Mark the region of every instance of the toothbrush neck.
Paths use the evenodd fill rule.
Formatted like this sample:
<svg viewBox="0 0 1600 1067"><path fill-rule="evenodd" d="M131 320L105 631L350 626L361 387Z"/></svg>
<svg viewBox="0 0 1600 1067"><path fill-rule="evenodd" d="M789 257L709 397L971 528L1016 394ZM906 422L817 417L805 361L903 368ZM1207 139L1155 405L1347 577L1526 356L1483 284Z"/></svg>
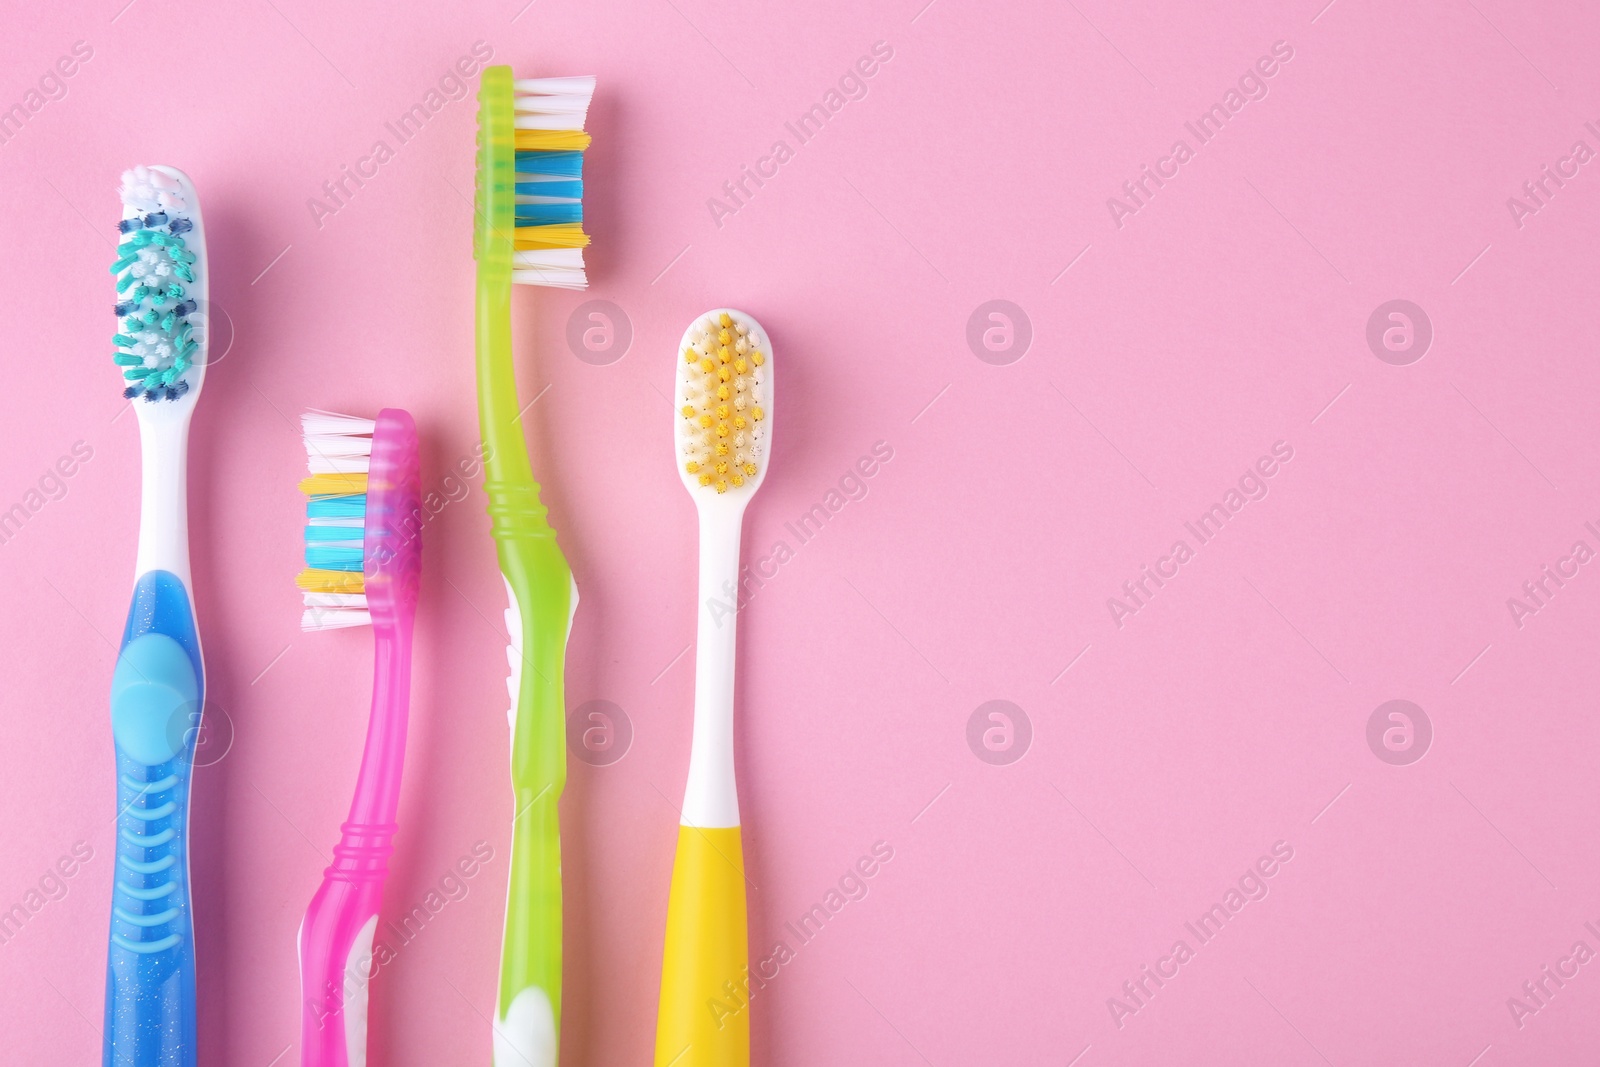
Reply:
<svg viewBox="0 0 1600 1067"><path fill-rule="evenodd" d="M376 619L374 625L375 646L373 696L364 750L347 827L388 831L382 834L385 847L396 821L407 730L413 614L410 608L396 610L390 619Z"/></svg>
<svg viewBox="0 0 1600 1067"><path fill-rule="evenodd" d="M740 588L740 544L743 509L702 513L700 528L699 582L694 725L688 785L682 819L688 825L716 827L738 825L737 795L734 782L733 731L735 669L738 604L743 594Z"/></svg>
<svg viewBox="0 0 1600 1067"><path fill-rule="evenodd" d="M190 420L187 415L180 419L155 418L141 422L141 504L136 576L155 570L165 570L177 576L187 589L190 584L186 479L186 452Z"/></svg>

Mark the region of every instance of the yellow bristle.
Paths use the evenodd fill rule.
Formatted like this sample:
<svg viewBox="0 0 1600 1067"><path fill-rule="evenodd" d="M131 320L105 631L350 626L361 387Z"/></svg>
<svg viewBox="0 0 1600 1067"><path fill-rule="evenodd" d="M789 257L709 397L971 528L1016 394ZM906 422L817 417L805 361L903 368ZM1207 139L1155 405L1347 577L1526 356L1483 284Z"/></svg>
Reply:
<svg viewBox="0 0 1600 1067"><path fill-rule="evenodd" d="M736 374L744 374L748 372L748 362L742 358L735 361L734 368Z"/></svg>
<svg viewBox="0 0 1600 1067"><path fill-rule="evenodd" d="M690 460L685 465L685 471L692 474L698 472L699 468L698 462Z"/></svg>
<svg viewBox="0 0 1600 1067"><path fill-rule="evenodd" d="M580 224L565 223L539 226L516 227L514 234L514 248L518 251L525 251L554 248L585 248L590 242L588 235L583 232Z"/></svg>
<svg viewBox="0 0 1600 1067"><path fill-rule="evenodd" d="M683 415L687 418L692 418L695 413L695 408L691 405L686 405L681 409Z"/></svg>
<svg viewBox="0 0 1600 1067"><path fill-rule="evenodd" d="M729 406L725 404L717 406L715 413L717 418L725 420L729 417L730 411Z"/></svg>
<svg viewBox="0 0 1600 1067"><path fill-rule="evenodd" d="M717 369L718 376L721 382L725 382L729 381L733 375L729 367L724 366Z"/></svg>
<svg viewBox="0 0 1600 1067"><path fill-rule="evenodd" d="M591 136L587 132L571 130L529 130L519 129L514 131L514 146L516 150L529 151L533 150L556 151L583 151L591 144Z"/></svg>
<svg viewBox="0 0 1600 1067"><path fill-rule="evenodd" d="M712 481L712 475L708 473L702 473L699 477L699 484L703 486L711 485Z"/></svg>
<svg viewBox="0 0 1600 1067"><path fill-rule="evenodd" d="M725 480L720 480L715 483L715 490L720 494L727 492L728 484Z"/></svg>
<svg viewBox="0 0 1600 1067"><path fill-rule="evenodd" d="M744 483L744 478L742 475L735 473L730 480L734 486L742 486Z"/></svg>
<svg viewBox="0 0 1600 1067"><path fill-rule="evenodd" d="M757 366L763 365L765 361L765 357L761 352L757 351L752 353L751 358L753 363Z"/></svg>
<svg viewBox="0 0 1600 1067"><path fill-rule="evenodd" d="M731 362L732 358L732 351L725 346L718 349L718 359L725 364Z"/></svg>
<svg viewBox="0 0 1600 1067"><path fill-rule="evenodd" d="M320 473L307 476L299 484L300 491L308 496L338 496L363 494L367 492L367 473Z"/></svg>
<svg viewBox="0 0 1600 1067"><path fill-rule="evenodd" d="M729 444L725 441L718 441L714 447L715 454L719 456L725 456L729 454Z"/></svg>
<svg viewBox="0 0 1600 1067"><path fill-rule="evenodd" d="M727 401L730 397L731 391L726 384L718 385L717 392L717 399Z"/></svg>
<svg viewBox="0 0 1600 1067"><path fill-rule="evenodd" d="M692 347L684 349L684 356L685 362L691 364L695 362L697 358L697 354Z"/></svg>
<svg viewBox="0 0 1600 1067"><path fill-rule="evenodd" d="M724 328L732 327L733 323L731 317L725 312L719 315L719 324Z"/></svg>
<svg viewBox="0 0 1600 1067"><path fill-rule="evenodd" d="M700 367L703 372L710 373L715 369L715 364L711 359L707 358L700 361Z"/></svg>
<svg viewBox="0 0 1600 1067"><path fill-rule="evenodd" d="M702 428L710 428L714 422L710 415L704 415L700 417L699 422Z"/></svg>
<svg viewBox="0 0 1600 1067"><path fill-rule="evenodd" d="M753 420L760 421L764 419L764 411L758 406L751 409L751 413Z"/></svg>
<svg viewBox="0 0 1600 1067"><path fill-rule="evenodd" d="M364 580L361 571L343 571L308 568L303 570L297 575L296 584L302 591L315 593L364 594Z"/></svg>
<svg viewBox="0 0 1600 1067"><path fill-rule="evenodd" d="M746 463L743 468L746 475L753 476L757 473L758 467L753 463Z"/></svg>

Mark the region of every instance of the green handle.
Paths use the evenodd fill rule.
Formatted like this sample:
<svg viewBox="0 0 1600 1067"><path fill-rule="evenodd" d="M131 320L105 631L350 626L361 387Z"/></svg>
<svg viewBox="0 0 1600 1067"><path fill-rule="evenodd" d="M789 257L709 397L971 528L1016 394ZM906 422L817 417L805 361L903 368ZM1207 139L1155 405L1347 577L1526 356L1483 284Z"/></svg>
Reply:
<svg viewBox="0 0 1600 1067"><path fill-rule="evenodd" d="M485 491L501 569L511 593L521 632L520 668L511 751L511 772L516 804L510 882L499 989L496 1057L540 1061L547 1051L553 1064L561 1010L562 898L558 802L566 780L564 658L574 594L570 569L558 546L532 474L520 420L511 349L510 306L514 189L513 90L509 66L485 69L480 90L478 181L475 244L477 260L477 374L480 426L485 448ZM502 1057L501 1043L509 1042L516 1057Z"/></svg>

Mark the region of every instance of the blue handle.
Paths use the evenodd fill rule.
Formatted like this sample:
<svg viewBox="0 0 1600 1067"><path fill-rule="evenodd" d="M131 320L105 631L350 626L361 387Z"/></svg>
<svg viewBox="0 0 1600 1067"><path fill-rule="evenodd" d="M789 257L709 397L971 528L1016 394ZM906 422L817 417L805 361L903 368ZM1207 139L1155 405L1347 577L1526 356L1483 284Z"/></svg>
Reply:
<svg viewBox="0 0 1600 1067"><path fill-rule="evenodd" d="M197 1063L195 963L188 855L188 827L192 765L204 695L204 675L191 598L180 579L167 571L150 571L138 579L112 684L111 715L118 775L118 820L108 966L103 1055L103 1067L193 1067Z"/></svg>

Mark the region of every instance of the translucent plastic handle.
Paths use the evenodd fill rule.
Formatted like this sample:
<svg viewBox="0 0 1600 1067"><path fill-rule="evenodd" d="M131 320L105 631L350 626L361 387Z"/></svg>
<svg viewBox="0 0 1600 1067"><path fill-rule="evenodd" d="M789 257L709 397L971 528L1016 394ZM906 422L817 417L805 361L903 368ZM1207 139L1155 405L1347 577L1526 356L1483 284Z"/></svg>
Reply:
<svg viewBox="0 0 1600 1067"><path fill-rule="evenodd" d="M396 824L408 718L411 645L413 613L409 603L402 603L390 614L374 615L375 654L373 700L363 757L350 814L321 885L308 908L299 936L302 992L302 1067L364 1067L366 1060L368 985L375 969L371 951Z"/></svg>
<svg viewBox="0 0 1600 1067"><path fill-rule="evenodd" d="M321 885L310 904L299 933L303 1001L302 1014L301 1063L306 1067L357 1067L366 1063L367 993L375 968L371 950L395 827L391 824L347 824Z"/></svg>

